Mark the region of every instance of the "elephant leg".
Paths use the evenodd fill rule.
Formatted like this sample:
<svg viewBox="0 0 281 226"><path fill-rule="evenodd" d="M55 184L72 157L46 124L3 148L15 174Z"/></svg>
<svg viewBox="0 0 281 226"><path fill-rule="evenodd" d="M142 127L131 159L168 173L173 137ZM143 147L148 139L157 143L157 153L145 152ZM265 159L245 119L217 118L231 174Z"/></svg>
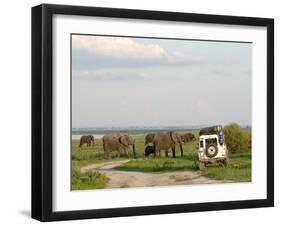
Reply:
<svg viewBox="0 0 281 226"><path fill-rule="evenodd" d="M106 159L110 159L111 157L111 152L107 150L106 149L105 154Z"/></svg>
<svg viewBox="0 0 281 226"><path fill-rule="evenodd" d="M180 145L181 157L183 157L183 150L182 145Z"/></svg>
<svg viewBox="0 0 281 226"><path fill-rule="evenodd" d="M157 156L159 151L157 147L155 147L154 154L154 158Z"/></svg>
<svg viewBox="0 0 281 226"><path fill-rule="evenodd" d="M173 146L172 151L173 158L175 158L175 146L174 148Z"/></svg>
<svg viewBox="0 0 281 226"><path fill-rule="evenodd" d="M165 151L165 156L168 157L168 151Z"/></svg>

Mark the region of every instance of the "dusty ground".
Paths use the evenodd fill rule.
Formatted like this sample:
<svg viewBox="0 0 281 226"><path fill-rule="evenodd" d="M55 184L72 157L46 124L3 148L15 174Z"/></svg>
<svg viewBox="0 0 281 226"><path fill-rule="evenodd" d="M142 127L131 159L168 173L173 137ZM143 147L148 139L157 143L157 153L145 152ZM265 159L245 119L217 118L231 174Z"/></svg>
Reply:
<svg viewBox="0 0 281 226"><path fill-rule="evenodd" d="M99 171L105 174L105 175L110 178L106 188L134 187L139 187L156 186L167 185L202 184L216 183L220 183L220 181L210 179L199 175L191 171L164 172L158 173L151 173L135 172L123 171L112 169L115 167L121 165L131 160L123 160L121 161L115 161L103 163L96 164L92 164L81 168L81 172L92 171Z"/></svg>

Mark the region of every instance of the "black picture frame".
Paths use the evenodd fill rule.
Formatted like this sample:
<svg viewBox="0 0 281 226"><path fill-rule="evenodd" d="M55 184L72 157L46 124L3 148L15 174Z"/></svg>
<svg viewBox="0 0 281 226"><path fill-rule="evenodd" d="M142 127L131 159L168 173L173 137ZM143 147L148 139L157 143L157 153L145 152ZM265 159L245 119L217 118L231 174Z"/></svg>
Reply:
<svg viewBox="0 0 281 226"><path fill-rule="evenodd" d="M270 207L274 206L274 20L266 18L240 17L234 16L213 15L170 12L138 10L128 9L91 7L58 5L43 4L32 8L32 218L42 221L71 220L75 219L98 218L132 216L140 215L161 214L202 211L221 210L250 208L265 207ZM153 206L85 210L79 210L56 212L52 210L52 143L52 112L53 108L52 79L52 19L55 14L105 17L118 18L139 19L203 23L254 26L261 26L267 28L267 198L254 200L217 202L186 204L176 204Z"/></svg>

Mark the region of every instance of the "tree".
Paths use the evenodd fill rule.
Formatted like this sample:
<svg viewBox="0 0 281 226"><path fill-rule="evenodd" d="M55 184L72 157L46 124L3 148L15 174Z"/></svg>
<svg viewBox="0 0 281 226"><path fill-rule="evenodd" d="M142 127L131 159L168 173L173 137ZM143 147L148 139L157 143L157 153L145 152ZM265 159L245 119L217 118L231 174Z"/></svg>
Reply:
<svg viewBox="0 0 281 226"><path fill-rule="evenodd" d="M251 132L247 131L245 131L236 123L232 123L230 124L224 128L224 132L225 140L228 150L232 153L243 152L252 150L251 149Z"/></svg>

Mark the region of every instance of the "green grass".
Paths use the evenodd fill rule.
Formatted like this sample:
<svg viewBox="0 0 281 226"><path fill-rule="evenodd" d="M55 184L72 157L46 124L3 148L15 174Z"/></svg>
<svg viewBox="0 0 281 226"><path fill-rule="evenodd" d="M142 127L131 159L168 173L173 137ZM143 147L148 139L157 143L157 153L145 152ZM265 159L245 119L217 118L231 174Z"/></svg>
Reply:
<svg viewBox="0 0 281 226"><path fill-rule="evenodd" d="M102 141L101 139L95 139L95 143L94 147L90 147L82 146L82 148L79 148L79 140L72 140L72 161L87 161L94 162L105 161L104 156L103 150ZM136 157L139 158L143 158L144 156L144 148L145 150L144 138L145 134L133 134L130 136L133 136L135 140ZM197 142L194 141L189 143L184 144L184 148L186 156L187 155L194 154L194 149L195 151ZM127 159L129 157L126 155L122 155L118 158L118 156L117 152L113 152L111 155L111 161L116 159ZM176 147L176 155L180 157L180 154L179 147ZM194 134L195 132L198 137L198 132L196 131L192 131ZM132 157L132 152L130 149L130 153ZM164 152L162 152L162 156L164 156Z"/></svg>
<svg viewBox="0 0 281 226"><path fill-rule="evenodd" d="M72 166L71 189L74 190L81 190L100 189L105 188L107 183L110 180L105 175L101 173L96 171L92 172L81 173L81 167L91 164L96 163L100 163L108 161L117 160L127 157L128 156L124 156L117 159L117 154L113 154L112 159L104 159L103 155L103 151L101 139L95 139L95 146L89 147L84 146L81 148L79 148L79 140L72 140L72 157L71 155L72 162Z"/></svg>
<svg viewBox="0 0 281 226"><path fill-rule="evenodd" d="M71 189L74 190L81 190L100 189L105 188L106 185L109 180L109 178L105 176L105 175L101 173L96 171L83 173L80 171L80 167L86 163L84 162L79 162L75 161L77 162L72 162L72 178Z"/></svg>
<svg viewBox="0 0 281 226"><path fill-rule="evenodd" d="M116 167L115 169L129 171L150 172L167 172L183 170L193 170L198 167L191 161L184 158L183 159L179 158L174 158L176 159L163 157L161 158L151 159L147 160L143 160L131 161L121 166Z"/></svg>
<svg viewBox="0 0 281 226"><path fill-rule="evenodd" d="M74 190L81 190L100 189L105 188L107 183L109 180L110 179L103 174L97 171L93 172L89 172L82 174L80 171L74 170L72 174L72 185L71 189Z"/></svg>
<svg viewBox="0 0 281 226"><path fill-rule="evenodd" d="M227 167L217 166L207 166L206 170L202 171L199 170L197 162L197 140L183 145L184 153L184 158L180 157L180 151L178 145L176 148L176 158L168 157L167 159L163 150L160 157L144 159L144 148L145 150L144 138L145 134L132 134L136 141L136 152L137 160L133 160L116 168L120 170L146 172L169 172L183 170L191 170L212 179L222 180L226 182L247 182L251 181L251 153L247 152L234 154L230 156L229 164ZM105 187L108 180L104 175L97 176L94 180L86 179L92 177L89 173L81 174L80 167L95 163L100 163L108 161L116 161L124 159L129 159L127 155L118 156L117 152L113 152L110 159L104 159L102 143L101 139L95 139L95 143L94 147L85 147L79 148L79 140L72 140L72 190L90 189L101 188ZM198 139L198 131L192 131ZM132 151L130 151L131 155L132 157ZM128 185L124 185L125 188Z"/></svg>
<svg viewBox="0 0 281 226"><path fill-rule="evenodd" d="M230 158L229 163L227 167L207 166L206 170L205 170L200 173L205 176L213 179L222 180L226 182L250 182L251 180L251 154L249 153L241 153L239 154L232 154Z"/></svg>
<svg viewBox="0 0 281 226"><path fill-rule="evenodd" d="M236 154L231 156L227 167L215 165L208 165L204 171L199 170L197 161L186 156L183 158L178 157L174 159L172 158L160 158L138 161L131 161L123 165L115 168L117 169L129 171L152 172L169 172L181 170L189 170L197 172L202 175L212 179L221 180L225 182L251 182L251 153L244 153L242 154Z"/></svg>

